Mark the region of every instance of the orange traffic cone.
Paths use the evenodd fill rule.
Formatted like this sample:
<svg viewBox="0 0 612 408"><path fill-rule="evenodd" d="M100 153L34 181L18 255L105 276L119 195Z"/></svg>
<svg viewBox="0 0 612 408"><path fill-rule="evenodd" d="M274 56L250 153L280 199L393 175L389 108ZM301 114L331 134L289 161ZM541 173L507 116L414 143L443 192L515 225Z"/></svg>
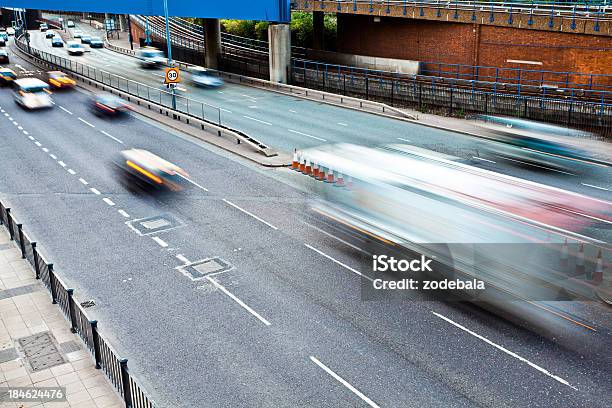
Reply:
<svg viewBox="0 0 612 408"><path fill-rule="evenodd" d="M585 270L586 270L585 266L584 251L584 244L580 242L578 253L577 252L576 265L575 276L577 276L585 274Z"/></svg>
<svg viewBox="0 0 612 408"><path fill-rule="evenodd" d="M325 181L328 183L333 183L335 182L334 178L334 174L332 169L330 167L327 174L327 179Z"/></svg>
<svg viewBox="0 0 612 408"><path fill-rule="evenodd" d="M320 172L318 163L317 162L313 162L312 173L312 175L315 179L318 178L319 172Z"/></svg>
<svg viewBox="0 0 612 408"><path fill-rule="evenodd" d="M311 163L309 159L306 159L304 174L306 175L310 175L312 171Z"/></svg>
<svg viewBox="0 0 612 408"><path fill-rule="evenodd" d="M322 181L324 181L326 177L325 171L323 166L319 166L317 178L317 180Z"/></svg>
<svg viewBox="0 0 612 408"><path fill-rule="evenodd" d="M302 172L303 174L305 171L305 167L306 159L304 157L300 157L299 163L299 167L298 171Z"/></svg>
<svg viewBox="0 0 612 408"><path fill-rule="evenodd" d="M338 187L345 187L344 180L342 173L338 172L338 174L336 178L336 181L335 186Z"/></svg>
<svg viewBox="0 0 612 408"><path fill-rule="evenodd" d="M291 168L294 170L298 170L299 168L299 163L297 149L294 149L292 164Z"/></svg>

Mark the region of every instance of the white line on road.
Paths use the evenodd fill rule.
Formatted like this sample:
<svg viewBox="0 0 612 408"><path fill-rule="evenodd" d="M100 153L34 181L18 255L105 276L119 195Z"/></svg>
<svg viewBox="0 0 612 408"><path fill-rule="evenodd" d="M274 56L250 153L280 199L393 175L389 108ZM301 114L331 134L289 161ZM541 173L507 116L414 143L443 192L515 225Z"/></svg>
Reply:
<svg viewBox="0 0 612 408"><path fill-rule="evenodd" d="M113 206L116 204L109 198L103 198L103 201L107 203L109 206Z"/></svg>
<svg viewBox="0 0 612 408"><path fill-rule="evenodd" d="M235 208L248 215L263 223L272 228L276 230L278 230L279 229L275 226L265 221L257 216L253 214L231 202L225 199L223 199L223 201Z"/></svg>
<svg viewBox="0 0 612 408"><path fill-rule="evenodd" d="M124 142L117 138L111 135L105 131L101 130L103 131L100 132L112 139L116 141L121 144L125 143Z"/></svg>
<svg viewBox="0 0 612 408"><path fill-rule="evenodd" d="M73 115L73 113L62 106L60 105L58 105L60 109L61 109L67 113L71 115Z"/></svg>
<svg viewBox="0 0 612 408"><path fill-rule="evenodd" d="M411 140L405 139L406 138L397 137L397 139L403 141L411 143Z"/></svg>
<svg viewBox="0 0 612 408"><path fill-rule="evenodd" d="M373 279L365 275L351 267L341 262L326 254L310 245L305 243L304 245L310 249L316 252L334 262L339 265L360 276L372 282L374 281Z"/></svg>
<svg viewBox="0 0 612 408"><path fill-rule="evenodd" d="M177 254L175 257L186 265L191 263L185 256L181 254Z"/></svg>
<svg viewBox="0 0 612 408"><path fill-rule="evenodd" d="M70 174L75 175L76 173L73 169L69 169L67 170Z"/></svg>
<svg viewBox="0 0 612 408"><path fill-rule="evenodd" d="M316 226L305 221L300 221L304 224L316 230L321 233L330 237L356 250L369 255L373 255L368 252L342 239Z"/></svg>
<svg viewBox="0 0 612 408"><path fill-rule="evenodd" d="M58 164L63 167L66 167L66 163L65 163L62 161L58 161Z"/></svg>
<svg viewBox="0 0 612 408"><path fill-rule="evenodd" d="M92 124L88 122L80 117L78 119L82 122L89 126L93 128L94 128L96 127Z"/></svg>
<svg viewBox="0 0 612 408"><path fill-rule="evenodd" d="M582 185L590 187L601 190L607 191L611 191L610 189L602 187L589 184L585 183L581 183Z"/></svg>
<svg viewBox="0 0 612 408"><path fill-rule="evenodd" d="M289 109L289 112L293 113L297 113L298 112L292 109Z"/></svg>
<svg viewBox="0 0 612 408"><path fill-rule="evenodd" d="M370 406L374 408L380 408L378 405L362 393L341 377L320 361L314 356L310 356L310 360L312 361L339 382L360 398Z"/></svg>
<svg viewBox="0 0 612 408"><path fill-rule="evenodd" d="M227 109L221 108L219 108L220 110L231 114L232 112L233 114L233 112Z"/></svg>
<svg viewBox="0 0 612 408"><path fill-rule="evenodd" d="M33 141L35 140L35 138L31 136L28 136L29 139Z"/></svg>
<svg viewBox="0 0 612 408"><path fill-rule="evenodd" d="M79 178L79 180L82 184L87 185L89 184L85 179L81 178Z"/></svg>
<svg viewBox="0 0 612 408"><path fill-rule="evenodd" d="M503 159L528 165L535 167L542 168L548 170L570 175L576 175L572 173L559 170L544 166L542 166L535 164L519 160L513 159L506 157L500 156L498 156L503 158Z"/></svg>
<svg viewBox="0 0 612 408"><path fill-rule="evenodd" d="M262 123L268 125L272 125L271 123L263 121L264 120L260 120L249 116L243 115L243 117L248 119Z"/></svg>
<svg viewBox="0 0 612 408"><path fill-rule="evenodd" d="M288 131L294 133L302 135L308 137L325 142L328 140L321 138L314 136L298 131L290 129L288 129Z"/></svg>
<svg viewBox="0 0 612 408"><path fill-rule="evenodd" d="M101 193L100 191L94 188L90 188L90 191L95 194L98 195L102 194Z"/></svg>
<svg viewBox="0 0 612 408"><path fill-rule="evenodd" d="M7 118L11 121L13 121L13 118L7 115L5 115L9 117Z"/></svg>
<svg viewBox="0 0 612 408"><path fill-rule="evenodd" d="M29 133L27 131L23 130L23 132L25 135L29 135Z"/></svg>
<svg viewBox="0 0 612 408"><path fill-rule="evenodd" d="M35 144L39 147L41 147L42 146L40 142L36 141L35 140Z"/></svg>
<svg viewBox="0 0 612 408"><path fill-rule="evenodd" d="M249 108L254 109L258 107L255 105L250 105Z"/></svg>
<svg viewBox="0 0 612 408"><path fill-rule="evenodd" d="M23 127L22 126L18 126L18 130L23 130Z"/></svg>
<svg viewBox="0 0 612 408"><path fill-rule="evenodd" d="M474 159L487 162L492 163L496 164L495 163L497 162L491 160L482 158L477 156L472 156L472 159Z"/></svg>
<svg viewBox="0 0 612 408"><path fill-rule="evenodd" d="M577 390L576 388L569 384L569 382L562 378L551 373L547 370L535 364L513 352L476 333L440 314L432 311L433 314L442 319L466 332L479 339L494 347L515 358L525 363L546 375L565 385Z"/></svg>
<svg viewBox="0 0 612 408"><path fill-rule="evenodd" d="M348 126L348 124L340 122L339 122L336 124L343 126Z"/></svg>
<svg viewBox="0 0 612 408"><path fill-rule="evenodd" d="M192 180L188 177L182 175L178 173L177 174L178 176L186 180L197 187L203 190L208 192L209 190L206 188L202 186L196 182Z"/></svg>
<svg viewBox="0 0 612 408"><path fill-rule="evenodd" d="M169 246L168 245L165 241L160 238L156 236L151 238L162 247L164 248Z"/></svg>
<svg viewBox="0 0 612 408"><path fill-rule="evenodd" d="M122 215L123 217L128 218L131 216L125 211L121 209L117 211L119 212L118 213Z"/></svg>
<svg viewBox="0 0 612 408"><path fill-rule="evenodd" d="M42 150L46 153L48 153L49 149L47 148L42 148Z"/></svg>
<svg viewBox="0 0 612 408"><path fill-rule="evenodd" d="M56 156L53 154L49 154L52 159L57 160L57 156Z"/></svg>
<svg viewBox="0 0 612 408"><path fill-rule="evenodd" d="M206 279L210 281L214 285L242 307L249 312L268 327L272 324L238 298L226 289L226 288L211 277L206 275Z"/></svg>
<svg viewBox="0 0 612 408"><path fill-rule="evenodd" d="M17 123L19 122L14 121L12 123L16 126L20 125Z"/></svg>

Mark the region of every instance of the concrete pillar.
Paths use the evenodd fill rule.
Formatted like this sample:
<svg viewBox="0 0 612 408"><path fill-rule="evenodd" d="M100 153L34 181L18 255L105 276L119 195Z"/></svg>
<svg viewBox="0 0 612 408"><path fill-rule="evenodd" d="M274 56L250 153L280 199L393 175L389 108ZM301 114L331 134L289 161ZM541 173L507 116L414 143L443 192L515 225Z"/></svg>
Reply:
<svg viewBox="0 0 612 408"><path fill-rule="evenodd" d="M291 54L291 34L289 24L271 24L268 29L269 49L269 59L270 81L287 84L289 79L289 74Z"/></svg>
<svg viewBox="0 0 612 408"><path fill-rule="evenodd" d="M221 52L221 32L219 19L207 18L203 22L205 42L205 67L213 69L218 69L218 56Z"/></svg>
<svg viewBox="0 0 612 408"><path fill-rule="evenodd" d="M313 41L312 48L320 50L324 50L324 30L325 32L324 23L324 12L320 11L313 11Z"/></svg>

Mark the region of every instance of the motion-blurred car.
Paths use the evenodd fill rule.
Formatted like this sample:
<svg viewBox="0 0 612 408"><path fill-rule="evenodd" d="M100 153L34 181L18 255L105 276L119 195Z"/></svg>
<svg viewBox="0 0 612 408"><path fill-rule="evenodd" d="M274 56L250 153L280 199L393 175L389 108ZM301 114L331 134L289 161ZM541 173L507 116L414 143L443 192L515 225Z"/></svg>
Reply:
<svg viewBox="0 0 612 408"><path fill-rule="evenodd" d="M90 104L90 110L97 115L116 116L123 115L129 112L131 109L125 101L119 97L109 93L100 93L93 95Z"/></svg>
<svg viewBox="0 0 612 408"><path fill-rule="evenodd" d="M14 81L14 99L17 104L27 109L38 109L49 108L53 106L53 103L50 95L49 86L46 82L36 78L24 78Z"/></svg>
<svg viewBox="0 0 612 408"><path fill-rule="evenodd" d="M41 23L39 27L40 31L43 32L47 31L48 29L48 25L45 23Z"/></svg>
<svg viewBox="0 0 612 408"><path fill-rule="evenodd" d="M186 172L178 166L161 158L158 156L148 151L140 149L128 149L120 152L116 165L123 175L132 184L147 189L172 191L176 192L182 190L183 178L189 176Z"/></svg>
<svg viewBox="0 0 612 408"><path fill-rule="evenodd" d="M145 47L138 52L137 56L140 60L141 66L146 67L154 68L166 63L166 59L162 51L154 47Z"/></svg>
<svg viewBox="0 0 612 408"><path fill-rule="evenodd" d="M0 85L8 85L10 84L17 79L17 77L16 73L12 70L8 68L0 68Z"/></svg>
<svg viewBox="0 0 612 408"><path fill-rule="evenodd" d="M15 34L15 29L11 27L8 27L6 30L7 35L12 36L16 35Z"/></svg>
<svg viewBox="0 0 612 408"><path fill-rule="evenodd" d="M77 30L73 32L73 37L76 38L80 38L84 35L83 34L82 32Z"/></svg>
<svg viewBox="0 0 612 408"><path fill-rule="evenodd" d="M3 38L5 42L8 42L9 38L8 33L4 32L0 32L0 38Z"/></svg>
<svg viewBox="0 0 612 408"><path fill-rule="evenodd" d="M69 28L73 28L75 27L75 23L71 20L68 20L67 23L67 27Z"/></svg>
<svg viewBox="0 0 612 408"><path fill-rule="evenodd" d="M59 71L51 71L47 73L50 86L55 89L61 89L72 88L76 85L76 81L70 78L66 73Z"/></svg>
<svg viewBox="0 0 612 408"><path fill-rule="evenodd" d="M9 59L8 52L4 50L0 50L0 63L9 63Z"/></svg>
<svg viewBox="0 0 612 408"><path fill-rule="evenodd" d="M103 48L104 44L104 43L100 37L91 37L89 44L91 48Z"/></svg>
<svg viewBox="0 0 612 408"><path fill-rule="evenodd" d="M213 72L201 67L195 67L191 69L192 77L192 81L194 85L202 87L216 88L217 87L223 86L224 82L223 79L213 73Z"/></svg>
<svg viewBox="0 0 612 408"><path fill-rule="evenodd" d="M53 30L47 30L45 34L45 38L49 39L53 38L56 34Z"/></svg>
<svg viewBox="0 0 612 408"><path fill-rule="evenodd" d="M73 55L81 55L85 52L85 48L79 42L75 41L69 41L67 44L67 50L68 54Z"/></svg>
<svg viewBox="0 0 612 408"><path fill-rule="evenodd" d="M91 38L93 38L89 35L83 34L81 37L81 43L84 44L89 44L91 42Z"/></svg>
<svg viewBox="0 0 612 408"><path fill-rule="evenodd" d="M6 41L1 35L0 37L0 47L4 47L6 45Z"/></svg>
<svg viewBox="0 0 612 408"><path fill-rule="evenodd" d="M52 47L63 47L64 45L63 41L60 36L56 36L52 38L51 43Z"/></svg>

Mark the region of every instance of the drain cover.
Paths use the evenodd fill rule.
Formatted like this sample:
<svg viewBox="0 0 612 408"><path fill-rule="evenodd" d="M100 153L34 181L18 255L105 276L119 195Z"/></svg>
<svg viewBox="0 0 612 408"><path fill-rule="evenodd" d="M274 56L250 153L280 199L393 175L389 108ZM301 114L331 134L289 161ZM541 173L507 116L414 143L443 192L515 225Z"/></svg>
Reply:
<svg viewBox="0 0 612 408"><path fill-rule="evenodd" d="M53 337L48 331L43 333L38 333L34 335L19 339L18 342L25 356L33 371L36 371L62 364L66 362L63 356L57 347Z"/></svg>
<svg viewBox="0 0 612 408"><path fill-rule="evenodd" d="M169 214L163 214L155 216L136 220L127 221L126 224L140 235L148 235L172 229L183 225L177 219Z"/></svg>
<svg viewBox="0 0 612 408"><path fill-rule="evenodd" d="M204 278L209 275L223 272L231 270L232 266L221 258L215 257L192 263L183 267L179 268L186 276L193 280L199 280Z"/></svg>

